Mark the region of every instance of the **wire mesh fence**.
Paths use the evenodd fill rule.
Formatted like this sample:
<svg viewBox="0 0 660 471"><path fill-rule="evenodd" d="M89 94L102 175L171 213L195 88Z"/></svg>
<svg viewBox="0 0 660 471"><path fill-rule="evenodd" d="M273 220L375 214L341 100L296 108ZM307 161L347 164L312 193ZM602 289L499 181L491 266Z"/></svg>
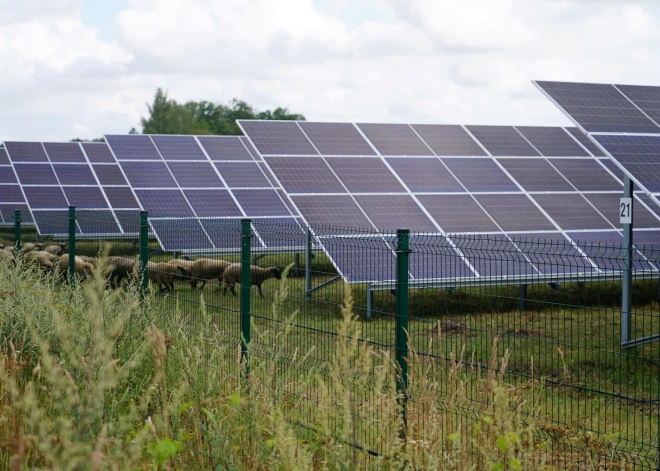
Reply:
<svg viewBox="0 0 660 471"><path fill-rule="evenodd" d="M340 406L315 390L297 391L293 377L313 372L337 381L329 372L342 337L341 318L350 289L359 328L357 347L382 354L371 364L371 376L383 365L394 378L405 415L405 433L410 440L430 440L429 434L449 435L453 429L467 430L479 423L490 399L483 394L481 379L497 372L513 394L523 399L518 404L521 420L536 422L538 439L550 442L548 453L558 466L575 459L574 451L586 447L603 462L625 462L640 470L660 467L660 308L660 249L651 245L636 245L632 251L604 232L598 236L573 234L572 243L560 234L519 235L436 235L402 232L379 233L334 227L307 226L288 220L257 220L201 219L133 214L126 234L108 234L108 220L76 212L69 215L54 214L52 227L66 227L58 239L42 240L35 231L16 226L11 237L17 248L66 252L81 257L96 257L103 242L111 241L109 289L119 289L130 275L142 276L156 295L148 307L164 316L176 313L189 329L217 334L226 345L228 385L240 382L245 373L239 359L249 357L275 363L269 383L254 388L279 388L296 401L284 406L291 421L313 430L318 426L318 411ZM372 456L388 455L380 438L383 433L399 433L379 413L380 390L369 388L368 378L355 399L354 420L358 425L349 443ZM629 271L633 279L629 304L622 296L623 281ZM430 410L445 411L447 419L439 426ZM280 292L282 277L286 277L286 292ZM73 273L79 269L73 262L67 269Z"/></svg>

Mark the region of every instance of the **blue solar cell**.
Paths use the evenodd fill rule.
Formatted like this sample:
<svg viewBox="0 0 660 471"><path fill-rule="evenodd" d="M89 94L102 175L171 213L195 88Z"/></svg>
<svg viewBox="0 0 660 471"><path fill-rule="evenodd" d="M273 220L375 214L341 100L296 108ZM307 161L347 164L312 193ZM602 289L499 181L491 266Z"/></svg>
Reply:
<svg viewBox="0 0 660 471"><path fill-rule="evenodd" d="M164 160L207 160L206 157L193 136L152 135L151 137Z"/></svg>
<svg viewBox="0 0 660 471"><path fill-rule="evenodd" d="M441 235L421 236L411 235L409 242L411 252L409 256L409 264L411 276L416 279L437 279L474 277L474 273L469 268L462 258L451 246L447 239ZM391 241L391 245L395 247L394 241Z"/></svg>
<svg viewBox="0 0 660 471"><path fill-rule="evenodd" d="M199 136L197 138L209 157L213 160L225 160L230 161L235 160L248 161L252 161L253 159L240 138L236 136Z"/></svg>
<svg viewBox="0 0 660 471"><path fill-rule="evenodd" d="M121 186L128 185L128 183L122 173L118 165L93 165L94 171L101 185L108 185L112 186L117 185Z"/></svg>
<svg viewBox="0 0 660 471"><path fill-rule="evenodd" d="M0 203L0 211L3 215L6 222L13 222L15 219L15 210L21 210L21 221L27 223L33 223L32 217L27 205L23 203Z"/></svg>
<svg viewBox="0 0 660 471"><path fill-rule="evenodd" d="M413 231L424 232L438 232L437 228L414 200L409 195L359 195L354 197L358 204L366 214L376 228L386 230L396 230L402 228L407 228Z"/></svg>
<svg viewBox="0 0 660 471"><path fill-rule="evenodd" d="M67 211L32 211L33 217L39 233L43 235L47 235L68 234L68 215ZM76 232L79 233L79 230L76 226Z"/></svg>
<svg viewBox="0 0 660 471"><path fill-rule="evenodd" d="M560 82L536 81L537 85L561 108L587 132L619 132L642 133L655 133L660 132L660 128L647 117L629 100L613 86L608 84L576 83Z"/></svg>
<svg viewBox="0 0 660 471"><path fill-rule="evenodd" d="M275 190L236 190L232 192L245 213L248 217L267 216L289 216L290 214L287 208L278 195Z"/></svg>
<svg viewBox="0 0 660 471"><path fill-rule="evenodd" d="M436 221L443 231L450 233L461 232L499 232L500 230L496 224L492 221L484 211L470 195L418 195L417 197L420 202L428 212Z"/></svg>
<svg viewBox="0 0 660 471"><path fill-rule="evenodd" d="M206 219L200 221L208 236L211 240L216 248L231 251L240 251L241 245L241 220L237 218L235 219ZM256 237L251 237L251 244L252 248L261 248L262 246Z"/></svg>
<svg viewBox="0 0 660 471"><path fill-rule="evenodd" d="M67 208L68 204L61 187L28 186L24 186L23 190L28 203L31 209Z"/></svg>
<svg viewBox="0 0 660 471"><path fill-rule="evenodd" d="M380 237L366 238L329 237L320 240L327 252L335 263L340 272L346 277L348 282L387 281L395 279L396 267L396 258L389 244Z"/></svg>
<svg viewBox="0 0 660 471"><path fill-rule="evenodd" d="M260 155L247 137L243 136L239 138L241 142L245 147L252 158L256 161L262 161L261 155Z"/></svg>
<svg viewBox="0 0 660 471"><path fill-rule="evenodd" d="M323 159L315 157L273 157L265 159L274 174L288 193L345 193L346 191L341 183L336 177Z"/></svg>
<svg viewBox="0 0 660 471"><path fill-rule="evenodd" d="M5 142L5 147L12 162L48 162L48 159L41 143L37 142Z"/></svg>
<svg viewBox="0 0 660 471"><path fill-rule="evenodd" d="M70 164L55 164L53 167L61 185L96 185L97 182L91 170L88 165Z"/></svg>
<svg viewBox="0 0 660 471"><path fill-rule="evenodd" d="M111 211L101 210L96 210L92 211L86 210L76 210L76 218L82 234L112 234L117 235L121 233L121 231Z"/></svg>
<svg viewBox="0 0 660 471"><path fill-rule="evenodd" d="M0 166L0 183L11 183L18 184L18 180L16 178L13 168L9 166Z"/></svg>
<svg viewBox="0 0 660 471"><path fill-rule="evenodd" d="M515 192L520 191L513 181L502 171L492 159L486 158L458 158L454 159L446 158L443 161L458 180L466 187L468 191L477 192Z"/></svg>
<svg viewBox="0 0 660 471"><path fill-rule="evenodd" d="M203 250L211 251L213 248L199 221L195 219L184 219L166 220L150 219L150 223L158 237L162 249L168 251Z"/></svg>
<svg viewBox="0 0 660 471"><path fill-rule="evenodd" d="M193 216L194 214L180 190L136 190L135 193L140 202L143 209L148 211L152 217L171 215L178 216Z"/></svg>
<svg viewBox="0 0 660 471"><path fill-rule="evenodd" d="M620 217L620 210L619 206L622 193L592 193L583 195L617 228L621 228ZM634 227L639 229L646 228L660 228L660 220L636 199L633 206L633 222Z"/></svg>
<svg viewBox="0 0 660 471"><path fill-rule="evenodd" d="M520 250L534 265L542 275L562 275L576 273L591 273L593 268L589 261L578 252L568 239L559 233L524 233L520 234L509 234L509 236Z"/></svg>
<svg viewBox="0 0 660 471"><path fill-rule="evenodd" d="M654 230L656 231L634 231L633 236L633 242L639 253L646 258L649 262L653 263L656 267L660 268L660 231Z"/></svg>
<svg viewBox="0 0 660 471"><path fill-rule="evenodd" d="M614 229L588 202L581 194L533 194L533 199L537 201L547 214L564 230L609 229Z"/></svg>
<svg viewBox="0 0 660 471"><path fill-rule="evenodd" d="M593 136L608 152L619 163L651 193L660 192L660 160L657 159L660 154L660 136L611 135L597 135Z"/></svg>
<svg viewBox="0 0 660 471"><path fill-rule="evenodd" d="M0 202L6 203L15 202L24 202L25 200L22 193L19 185L0 185Z"/></svg>
<svg viewBox="0 0 660 471"><path fill-rule="evenodd" d="M272 186L261 170L256 162L218 162L215 165L229 188L271 188Z"/></svg>
<svg viewBox="0 0 660 471"><path fill-rule="evenodd" d="M152 142L148 135L107 135L106 140L118 160L161 160L161 157Z"/></svg>
<svg viewBox="0 0 660 471"><path fill-rule="evenodd" d="M360 208L350 196L346 195L306 195L302 196L292 196L291 198L309 225L335 226L339 228L364 228L373 229L373 227Z"/></svg>
<svg viewBox="0 0 660 471"><path fill-rule="evenodd" d="M200 217L241 217L242 213L227 190L185 190L184 192L195 212Z"/></svg>
<svg viewBox="0 0 660 471"><path fill-rule="evenodd" d="M465 192L465 190L461 185L451 174L443 164L436 158L417 158L403 157L401 158L387 158L387 162L404 182L409 189L414 192Z"/></svg>
<svg viewBox="0 0 660 471"><path fill-rule="evenodd" d="M622 85L616 85L614 86L629 99L657 124L660 123L660 87L654 86Z"/></svg>
<svg viewBox="0 0 660 471"><path fill-rule="evenodd" d="M260 218L252 220L252 225L254 229L258 234L260 238L268 248L299 247L306 247L307 241L307 237L305 232L300 225L297 218Z"/></svg>
<svg viewBox="0 0 660 471"><path fill-rule="evenodd" d="M381 155L390 156L429 156L434 154L409 125L403 124L359 123L358 126L375 147L377 148Z"/></svg>
<svg viewBox="0 0 660 471"><path fill-rule="evenodd" d="M15 164L14 166L19 180L22 185L58 185L57 179L50 164Z"/></svg>
<svg viewBox="0 0 660 471"><path fill-rule="evenodd" d="M622 191L622 185L616 180L598 163L596 159L549 159L551 164L580 191Z"/></svg>
<svg viewBox="0 0 660 471"><path fill-rule="evenodd" d="M604 153L585 135L576 127L566 127L565 129L583 146L594 156L599 157L604 156Z"/></svg>
<svg viewBox="0 0 660 471"><path fill-rule="evenodd" d="M9 165L10 163L9 158L6 151L4 147L0 147L0 165Z"/></svg>
<svg viewBox="0 0 660 471"><path fill-rule="evenodd" d="M618 271L623 270L626 266L626 255L627 251L623 246L623 238L621 233L617 232L583 232L579 233L566 233L572 239L591 261L597 265L599 269L607 271L612 270ZM633 256L633 265L636 270L651 270L650 265L643 259L639 253L635 252Z"/></svg>
<svg viewBox="0 0 660 471"><path fill-rule="evenodd" d="M434 152L437 156L485 156L487 155L474 139L459 125L411 125L414 129L424 141Z"/></svg>
<svg viewBox="0 0 660 471"><path fill-rule="evenodd" d="M478 141L494 156L537 156L541 155L511 126L467 126L467 128Z"/></svg>
<svg viewBox="0 0 660 471"><path fill-rule="evenodd" d="M499 159L500 163L523 188L527 191L575 191L573 187L546 159L516 159L512 158L508 159Z"/></svg>
<svg viewBox="0 0 660 471"><path fill-rule="evenodd" d="M565 156L569 157L586 156L591 155L560 127L516 126L516 129L543 155L547 157L552 156Z"/></svg>
<svg viewBox="0 0 660 471"><path fill-rule="evenodd" d="M85 157L78 143L43 143L44 147L48 155L49 159L52 163L86 163Z"/></svg>
<svg viewBox="0 0 660 471"><path fill-rule="evenodd" d="M327 123L299 122L300 126L319 152L324 155L377 155L368 143L352 123Z"/></svg>
<svg viewBox="0 0 660 471"><path fill-rule="evenodd" d="M116 217L119 221L124 233L131 233L136 234L139 232L140 222L140 215L139 211L129 211L121 210L119 211L115 210L114 212Z"/></svg>
<svg viewBox="0 0 660 471"><path fill-rule="evenodd" d="M239 121L246 134L254 144L258 150L263 155L269 154L284 155L318 155L318 153L308 139L295 122L267 121Z"/></svg>
<svg viewBox="0 0 660 471"><path fill-rule="evenodd" d="M121 166L132 187L134 188L177 188L177 185L165 163L161 162L121 162Z"/></svg>
<svg viewBox="0 0 660 471"><path fill-rule="evenodd" d="M110 149L106 143L82 143L83 150L87 156L88 160L92 163L115 163L116 161L110 150Z"/></svg>
<svg viewBox="0 0 660 471"><path fill-rule="evenodd" d="M380 158L362 158L340 157L326 158L328 164L350 192L358 193L385 192L407 192L401 184L393 173L383 162Z"/></svg>
<svg viewBox="0 0 660 471"><path fill-rule="evenodd" d="M63 187L65 194L70 205L80 208L107 208L108 205L99 187Z"/></svg>
<svg viewBox="0 0 660 471"><path fill-rule="evenodd" d="M192 162L169 162L168 165L180 187L185 188L224 188L223 184L210 163Z"/></svg>
<svg viewBox="0 0 660 471"><path fill-rule="evenodd" d="M137 209L139 206L130 188L131 187L104 187L103 190L112 208L133 209L133 208Z"/></svg>
<svg viewBox="0 0 660 471"><path fill-rule="evenodd" d="M497 223L505 232L514 231L533 231L554 230L558 229L551 222L526 195L518 194L500 194L498 195L476 195L475 198L484 209Z"/></svg>
<svg viewBox="0 0 660 471"><path fill-rule="evenodd" d="M533 267L513 243L505 235L451 235L450 239L463 254L465 258L476 270L480 276L485 277L495 276L528 275L536 273Z"/></svg>

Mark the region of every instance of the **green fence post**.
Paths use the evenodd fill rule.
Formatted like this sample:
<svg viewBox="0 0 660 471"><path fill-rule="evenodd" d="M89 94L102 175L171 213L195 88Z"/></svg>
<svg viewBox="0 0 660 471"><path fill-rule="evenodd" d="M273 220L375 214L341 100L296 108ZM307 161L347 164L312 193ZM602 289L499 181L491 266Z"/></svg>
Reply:
<svg viewBox="0 0 660 471"><path fill-rule="evenodd" d="M140 300L143 300L148 291L148 260L149 256L148 235L148 211L140 211L139 245L139 261L141 273L140 294Z"/></svg>
<svg viewBox="0 0 660 471"><path fill-rule="evenodd" d="M75 206L69 206L68 213L68 253L69 257L68 278L71 285L73 285L75 280L75 265L76 243L76 210Z"/></svg>
<svg viewBox="0 0 660 471"><path fill-rule="evenodd" d="M248 347L251 339L251 319L250 312L251 308L250 304L251 284L251 277L250 273L251 263L251 240L252 232L250 219L242 219L242 232L241 271L241 297L240 301L241 317L241 358L245 363L245 378L247 378L249 371Z"/></svg>
<svg viewBox="0 0 660 471"><path fill-rule="evenodd" d="M408 372L408 331L409 309L409 230L405 229L397 229L396 286L396 322L395 329L396 361L399 371L399 375L397 378L397 392L399 396L402 410L403 423L402 436L405 436L407 425L406 406L407 406Z"/></svg>
<svg viewBox="0 0 660 471"><path fill-rule="evenodd" d="M15 249L15 253L18 253L21 249L21 210L14 210L14 221L15 243L14 247Z"/></svg>

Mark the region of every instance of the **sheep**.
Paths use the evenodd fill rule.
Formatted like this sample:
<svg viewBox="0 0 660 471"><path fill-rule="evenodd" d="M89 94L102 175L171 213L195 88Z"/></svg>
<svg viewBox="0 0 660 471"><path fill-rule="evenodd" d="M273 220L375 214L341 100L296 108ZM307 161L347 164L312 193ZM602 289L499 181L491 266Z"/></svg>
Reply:
<svg viewBox="0 0 660 471"><path fill-rule="evenodd" d="M115 256L108 257L106 266L109 280L112 286L120 286L123 279L131 277L133 275L136 263L137 263L136 259L127 257Z"/></svg>
<svg viewBox="0 0 660 471"><path fill-rule="evenodd" d="M81 259L85 262L90 264L91 265L95 268L99 267L98 266L98 259L94 257L82 256L76 256L76 258L80 258Z"/></svg>
<svg viewBox="0 0 660 471"><path fill-rule="evenodd" d="M8 261L13 262L15 261L15 257L13 253L8 250L4 249L0 249L0 258L6 258Z"/></svg>
<svg viewBox="0 0 660 471"><path fill-rule="evenodd" d="M224 272L232 263L221 259L200 258L192 262L188 269L190 272L192 278L190 282L192 289L196 289L198 281L202 282L200 289L203 289L207 281L215 279L221 280Z"/></svg>
<svg viewBox="0 0 660 471"><path fill-rule="evenodd" d="M94 267L93 265L85 261L82 257L76 256L75 259L75 273L79 275L83 278L91 277ZM63 254L59 259L59 263L57 267L59 272L61 276L65 277L68 273L70 258L69 254Z"/></svg>
<svg viewBox="0 0 660 471"><path fill-rule="evenodd" d="M262 298L264 297L261 289L262 283L271 278L281 279L281 272L279 268L273 267L260 267L252 265L250 268L251 281L251 285L257 285L259 293ZM224 282L223 296L225 295L228 289L230 289L232 294L236 297L235 289L235 285L241 281L241 263L233 263L226 268L223 274L223 284Z"/></svg>
<svg viewBox="0 0 660 471"><path fill-rule="evenodd" d="M27 243L23 245L22 245L21 249L22 249L24 253L26 253L34 251L43 251L44 247L42 243Z"/></svg>
<svg viewBox="0 0 660 471"><path fill-rule="evenodd" d="M160 293L169 290L174 291L174 280L182 275L188 277L190 276L190 272L181 266L163 262L153 262L149 261L147 265L148 277L151 282L157 285ZM161 289L161 285L165 286Z"/></svg>
<svg viewBox="0 0 660 471"><path fill-rule="evenodd" d="M59 258L57 256L44 251L34 251L34 250L25 254L24 259L26 263L37 263L40 267L46 271L53 271L59 262Z"/></svg>
<svg viewBox="0 0 660 471"><path fill-rule="evenodd" d="M51 253L55 255L60 256L65 253L66 247L66 243L60 243L57 245L50 245L44 248L43 250L47 252Z"/></svg>

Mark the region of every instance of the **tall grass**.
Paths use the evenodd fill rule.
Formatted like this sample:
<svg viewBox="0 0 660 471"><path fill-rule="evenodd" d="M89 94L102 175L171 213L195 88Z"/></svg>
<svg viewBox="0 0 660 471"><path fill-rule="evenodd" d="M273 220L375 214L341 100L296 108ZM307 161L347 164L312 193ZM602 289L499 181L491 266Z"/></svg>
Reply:
<svg viewBox="0 0 660 471"><path fill-rule="evenodd" d="M155 310L152 297L140 304L136 283L123 290L108 290L100 273L73 289L54 277L20 264L14 268L0 261L0 469L64 469L87 470L176 469L225 470L387 469L500 470L568 468L571 464L586 469L627 469L610 455L606 438L581 436L557 429L552 435L533 412L541 395L537 384L513 387L504 382L508 354L498 356L495 344L487 366L469 360L470 352L454 352L450 368L412 354L410 361L410 386L405 398L397 394L395 366L389 351L379 351L359 341L361 324L354 319L350 291L346 298L331 361L321 364L310 360L313 352L291 351L287 338L291 322L282 322L273 329L255 333L249 363L242 363L237 342L231 342L202 302L197 312L175 310L163 316ZM469 420L460 412L467 388L479 388L482 408ZM274 319L287 313L287 284L284 276L272 305ZM439 377L448 378L449 390L439 391Z"/></svg>

